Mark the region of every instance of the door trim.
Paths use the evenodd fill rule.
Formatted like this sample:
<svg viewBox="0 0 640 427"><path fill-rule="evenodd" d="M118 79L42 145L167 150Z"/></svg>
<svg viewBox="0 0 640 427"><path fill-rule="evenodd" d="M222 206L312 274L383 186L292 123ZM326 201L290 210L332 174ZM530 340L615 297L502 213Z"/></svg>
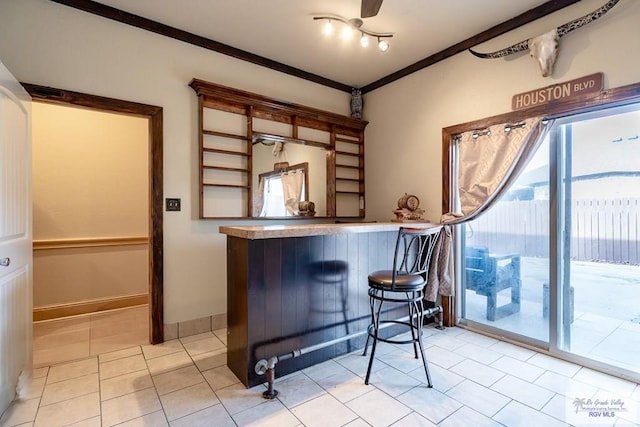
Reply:
<svg viewBox="0 0 640 427"><path fill-rule="evenodd" d="M150 274L149 287L149 306L150 318L149 339L151 344L158 344L164 342L163 289L163 132L163 111L162 107L70 91L61 89L26 83L21 83L35 101L66 106L70 105L149 118L149 202L150 210L149 233L149 270Z"/></svg>

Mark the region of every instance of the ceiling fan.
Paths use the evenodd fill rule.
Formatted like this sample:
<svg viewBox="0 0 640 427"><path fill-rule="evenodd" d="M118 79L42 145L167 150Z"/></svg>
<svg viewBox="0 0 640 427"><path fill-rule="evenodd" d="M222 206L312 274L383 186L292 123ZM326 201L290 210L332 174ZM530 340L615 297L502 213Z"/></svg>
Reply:
<svg viewBox="0 0 640 427"><path fill-rule="evenodd" d="M366 18L373 17L377 15L383 1L384 0L361 0L361 18Z"/></svg>

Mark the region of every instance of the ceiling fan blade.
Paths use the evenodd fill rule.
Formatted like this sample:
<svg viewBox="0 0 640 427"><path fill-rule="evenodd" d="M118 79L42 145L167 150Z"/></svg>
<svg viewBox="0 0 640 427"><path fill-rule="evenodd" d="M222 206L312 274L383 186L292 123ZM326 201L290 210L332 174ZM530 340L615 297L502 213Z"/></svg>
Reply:
<svg viewBox="0 0 640 427"><path fill-rule="evenodd" d="M361 18L366 18L373 17L377 15L383 1L384 0L361 0Z"/></svg>

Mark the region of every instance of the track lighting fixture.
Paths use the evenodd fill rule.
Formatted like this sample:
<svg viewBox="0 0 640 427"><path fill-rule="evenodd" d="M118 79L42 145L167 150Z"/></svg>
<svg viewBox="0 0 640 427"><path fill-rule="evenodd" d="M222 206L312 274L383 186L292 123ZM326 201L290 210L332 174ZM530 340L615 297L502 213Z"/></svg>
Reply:
<svg viewBox="0 0 640 427"><path fill-rule="evenodd" d="M361 32L360 45L364 48L368 47L370 43L369 38L372 37L377 39L377 45L379 50L383 52L387 51L390 47L389 40L394 35L387 33L379 33L362 29L363 21L358 18L346 19L336 15L331 16L316 16L312 18L315 20L322 20L326 22L323 28L323 34L326 36L331 36L334 32L333 21L339 22L345 25L341 32L342 39L348 40L351 39L356 32Z"/></svg>

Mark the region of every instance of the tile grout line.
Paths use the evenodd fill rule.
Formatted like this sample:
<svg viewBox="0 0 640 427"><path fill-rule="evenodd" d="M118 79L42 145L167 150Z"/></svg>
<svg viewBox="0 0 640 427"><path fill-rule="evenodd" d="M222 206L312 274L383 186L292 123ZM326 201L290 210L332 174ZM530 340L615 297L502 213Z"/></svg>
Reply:
<svg viewBox="0 0 640 427"><path fill-rule="evenodd" d="M186 348L184 344L180 338L177 338L181 345L183 349L187 354L189 358L198 371L199 375L201 375L204 381L214 394L220 405L231 419L235 421L232 415L222 401L215 390L211 386L205 377L195 361L192 356ZM213 331L211 331L212 335L217 339L222 342ZM227 352L227 345L223 342L225 350L225 355ZM183 418L193 414L189 414L180 418ZM226 362L223 366L228 366ZM234 384L227 386L230 387L236 384ZM205 409L215 406L213 405ZM211 369L216 369L215 367Z"/></svg>
<svg viewBox="0 0 640 427"><path fill-rule="evenodd" d="M99 407L100 421L101 427L103 424L103 405L102 396L101 373L101 369L100 356L96 354L96 359L98 367L98 391ZM89 342L91 341L91 327L90 325L90 329ZM91 348L90 351L91 353ZM90 324L91 325L91 321Z"/></svg>
<svg viewBox="0 0 640 427"><path fill-rule="evenodd" d="M160 397L154 378L154 376L152 375L147 362L147 359L144 353L144 350L141 345L140 350L141 348L141 354L143 358L146 368L154 388L155 394L157 398L165 421L166 421L168 427L170 425L162 400ZM147 415L149 414L145 414L143 417Z"/></svg>

